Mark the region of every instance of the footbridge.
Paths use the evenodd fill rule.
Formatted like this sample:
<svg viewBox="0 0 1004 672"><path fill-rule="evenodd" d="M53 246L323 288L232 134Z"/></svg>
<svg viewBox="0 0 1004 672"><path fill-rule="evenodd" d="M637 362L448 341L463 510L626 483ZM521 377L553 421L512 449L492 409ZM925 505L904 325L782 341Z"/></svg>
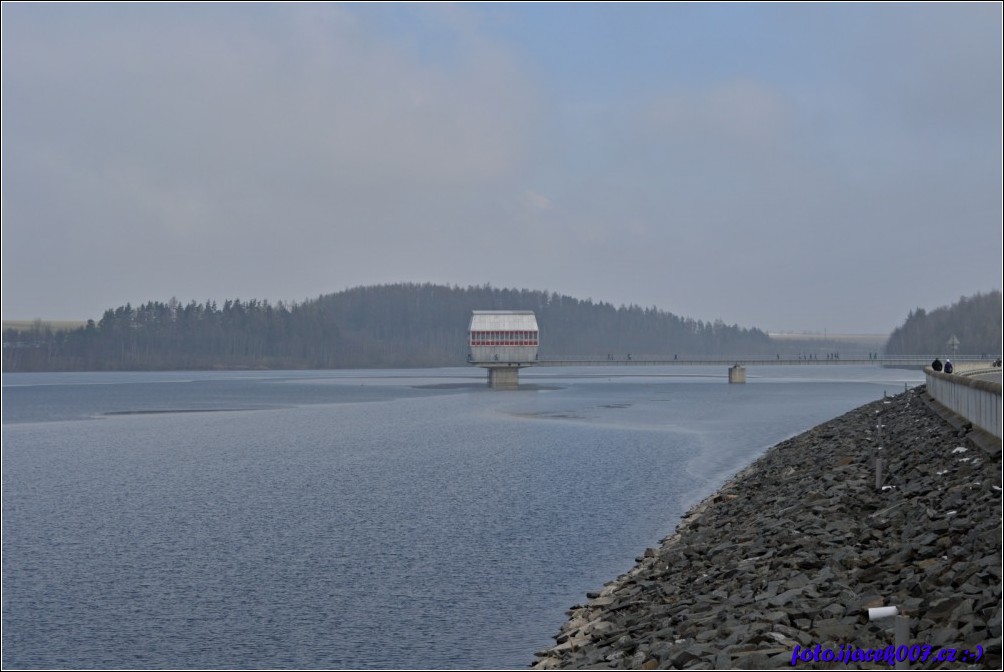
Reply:
<svg viewBox="0 0 1004 672"><path fill-rule="evenodd" d="M589 357L541 359L535 362L536 366L558 367L565 366L710 366L727 367L729 383L737 384L746 383L746 366L771 366L870 365L894 368L898 367L921 368L929 365L937 356L842 358L837 355L820 358L809 356L793 358L770 357L709 357L691 358L625 355L617 357L610 355L604 358ZM975 357L959 357L955 363L958 371L990 366L986 359Z"/></svg>
<svg viewBox="0 0 1004 672"><path fill-rule="evenodd" d="M823 358L811 357L798 358L725 356L713 357L683 357L620 355L622 356L550 358L538 359L534 364L538 366L591 366L614 365L621 366L642 365L731 366L736 365L745 366L812 365L872 365L892 367L901 366L916 367L929 365L937 355L902 357L844 358L838 357ZM957 362L985 362L984 358L959 356Z"/></svg>
<svg viewBox="0 0 1004 672"><path fill-rule="evenodd" d="M821 358L809 357L681 357L623 355L604 357L591 357L539 358L517 364L510 364L512 379L505 387L512 390L518 387L518 367L535 367L649 366L696 366L719 367L727 370L729 383L736 384L746 383L746 367L771 366L872 366L891 368L904 368L921 369L929 366L938 356L884 356L868 358L840 357ZM1000 377L1001 368L994 368L990 361L981 357L958 356L953 362L957 374ZM500 387L492 376L490 368L489 387Z"/></svg>

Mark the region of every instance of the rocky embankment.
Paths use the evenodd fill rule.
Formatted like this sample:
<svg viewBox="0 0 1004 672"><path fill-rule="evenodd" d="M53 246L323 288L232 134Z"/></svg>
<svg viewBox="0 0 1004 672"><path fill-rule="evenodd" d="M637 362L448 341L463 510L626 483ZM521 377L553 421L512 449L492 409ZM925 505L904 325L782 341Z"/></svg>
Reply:
<svg viewBox="0 0 1004 672"><path fill-rule="evenodd" d="M928 661L911 663L908 667L1001 668L1001 494L1002 463L1000 442L976 432L932 403L922 387L862 407L778 445L687 514L675 532L657 549L647 549L635 567L571 609L554 647L537 653L536 669L567 668L675 669L686 668L791 668L795 651L833 650L837 655L853 650L884 649L895 644L895 618L869 621L868 608L893 605L910 618L908 643ZM814 653L797 659L797 668L890 668L889 662L806 662ZM956 648L955 661L935 661L937 652ZM876 456L883 458L883 485L876 488Z"/></svg>

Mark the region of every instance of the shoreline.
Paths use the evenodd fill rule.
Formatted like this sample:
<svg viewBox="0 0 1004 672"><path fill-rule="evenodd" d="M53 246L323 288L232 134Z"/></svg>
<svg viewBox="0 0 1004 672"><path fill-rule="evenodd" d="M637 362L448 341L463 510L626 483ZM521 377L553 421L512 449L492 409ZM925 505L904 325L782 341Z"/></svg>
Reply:
<svg viewBox="0 0 1004 672"><path fill-rule="evenodd" d="M887 662L817 662L796 658L796 652L820 646L851 657L853 649L883 649L895 644L894 619L868 621L868 608L896 606L909 620L908 644L932 647L932 651L956 649L956 661L939 663L943 667L1000 668L1001 658L1001 445L938 406L921 387L864 405L774 446L685 513L674 533L643 553L633 568L587 596L588 602L571 607L553 646L535 654L534 669L584 669L791 668L794 659L800 667L828 669L837 664L848 669L891 667ZM883 460L882 485L876 488L876 456ZM939 667L932 657L909 667Z"/></svg>

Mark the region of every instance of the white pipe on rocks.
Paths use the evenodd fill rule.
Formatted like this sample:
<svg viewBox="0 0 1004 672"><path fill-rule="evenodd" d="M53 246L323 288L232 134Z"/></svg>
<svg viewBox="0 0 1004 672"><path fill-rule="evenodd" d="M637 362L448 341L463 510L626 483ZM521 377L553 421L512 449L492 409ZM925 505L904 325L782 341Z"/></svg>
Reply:
<svg viewBox="0 0 1004 672"><path fill-rule="evenodd" d="M910 636L910 617L900 614L897 606L887 606L886 607L868 608L869 621L872 621L891 617L895 617L894 640L897 648L904 645L908 644Z"/></svg>
<svg viewBox="0 0 1004 672"><path fill-rule="evenodd" d="M868 611L869 621L896 616L900 613L897 606L893 606L868 608Z"/></svg>

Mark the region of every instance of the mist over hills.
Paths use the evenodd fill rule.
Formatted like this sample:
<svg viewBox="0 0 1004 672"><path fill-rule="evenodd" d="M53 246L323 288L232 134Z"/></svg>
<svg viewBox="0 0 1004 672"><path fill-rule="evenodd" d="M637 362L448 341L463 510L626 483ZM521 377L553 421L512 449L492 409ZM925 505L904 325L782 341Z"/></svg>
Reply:
<svg viewBox="0 0 1004 672"><path fill-rule="evenodd" d="M472 310L533 310L541 327L540 358L625 356L629 353L665 357L768 357L844 351L853 346L845 342L773 340L763 330L681 317L653 307L619 306L537 290L403 283L353 288L293 304L237 299L183 304L174 299L106 310L101 320L73 329L55 329L39 321L27 328L5 328L3 334L3 371L374 368L463 366L467 352L466 332ZM963 318L973 326L955 328L963 352L994 352L1000 349L1000 292L961 301L961 312L915 311L890 339L890 354L922 354L938 352L949 336L940 336L946 325L958 325Z"/></svg>
<svg viewBox="0 0 1004 672"><path fill-rule="evenodd" d="M254 299L181 303L174 299L106 310L101 319L76 329L54 330L39 322L27 329L4 329L4 371L248 368L294 368L418 367L463 365L467 354L466 333L472 310L534 310L542 327L541 358L629 353L711 355L735 352L763 353L771 349L770 338L761 330L684 318L656 309L598 303L544 291L406 283L352 288L295 304L271 303Z"/></svg>
<svg viewBox="0 0 1004 672"><path fill-rule="evenodd" d="M943 356L952 354L952 346L948 343L954 336L958 341L958 353L1000 357L1002 346L1002 291L995 290L985 294L978 293L970 297L961 297L957 303L927 311L921 307L911 311L904 324L893 331L887 342L885 352L890 355L937 354Z"/></svg>

